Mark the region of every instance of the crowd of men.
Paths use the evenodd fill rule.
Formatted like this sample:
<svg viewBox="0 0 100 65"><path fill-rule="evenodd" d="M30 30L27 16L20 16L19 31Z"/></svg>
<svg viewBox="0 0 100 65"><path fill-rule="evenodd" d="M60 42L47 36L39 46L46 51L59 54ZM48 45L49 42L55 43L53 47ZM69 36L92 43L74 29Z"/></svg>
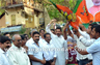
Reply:
<svg viewBox="0 0 100 65"><path fill-rule="evenodd" d="M63 27L63 31L61 27L56 27L56 29L50 29L50 26L57 21L54 19L46 26L46 30L42 29L38 32L36 29L33 29L30 33L31 38L29 39L28 35L26 34L23 35L15 34L11 37L9 33L4 33L4 34L0 36L0 65L66 65L68 64L70 59L69 57L68 48L68 43L67 45L68 39L72 39L76 41L76 43L74 43L74 49L77 49L74 51L77 51L77 57L75 59L77 60L77 64L80 65L100 65L100 43L99 45L100 37L100 25L98 24L90 24L87 30L83 25L79 25L79 26L78 30L73 28L70 31L70 26L68 22L66 24L64 28Z"/></svg>

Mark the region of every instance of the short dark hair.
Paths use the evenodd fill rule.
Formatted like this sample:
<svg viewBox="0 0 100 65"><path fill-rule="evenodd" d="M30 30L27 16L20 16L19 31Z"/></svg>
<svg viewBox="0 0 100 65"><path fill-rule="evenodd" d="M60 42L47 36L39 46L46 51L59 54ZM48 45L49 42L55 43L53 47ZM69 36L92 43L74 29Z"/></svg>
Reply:
<svg viewBox="0 0 100 65"><path fill-rule="evenodd" d="M35 31L37 32L35 32L31 35L34 36L35 34L39 34L40 36L39 32Z"/></svg>
<svg viewBox="0 0 100 65"><path fill-rule="evenodd" d="M91 28L91 31L95 26L99 25L95 23L93 24L89 24L89 26L93 26Z"/></svg>
<svg viewBox="0 0 100 65"><path fill-rule="evenodd" d="M56 31L53 29L51 29L51 31Z"/></svg>
<svg viewBox="0 0 100 65"><path fill-rule="evenodd" d="M51 37L50 33L45 33L44 36L45 39L46 37L46 35L50 35Z"/></svg>
<svg viewBox="0 0 100 65"><path fill-rule="evenodd" d="M10 41L12 40L10 39L6 36L2 36L0 37L0 41L3 45L5 43L3 42Z"/></svg>
<svg viewBox="0 0 100 65"><path fill-rule="evenodd" d="M43 29L41 29L40 28L39 33L43 30L45 33L45 30Z"/></svg>
<svg viewBox="0 0 100 65"><path fill-rule="evenodd" d="M96 32L100 33L100 25L97 25L94 27Z"/></svg>
<svg viewBox="0 0 100 65"><path fill-rule="evenodd" d="M29 34L23 34L25 36Z"/></svg>
<svg viewBox="0 0 100 65"><path fill-rule="evenodd" d="M20 35L22 40L26 39L25 38L25 36L24 35Z"/></svg>
<svg viewBox="0 0 100 65"><path fill-rule="evenodd" d="M10 33L7 32L3 34L5 36Z"/></svg>
<svg viewBox="0 0 100 65"><path fill-rule="evenodd" d="M59 29L61 30L59 31L62 31L61 27L57 27L56 30Z"/></svg>

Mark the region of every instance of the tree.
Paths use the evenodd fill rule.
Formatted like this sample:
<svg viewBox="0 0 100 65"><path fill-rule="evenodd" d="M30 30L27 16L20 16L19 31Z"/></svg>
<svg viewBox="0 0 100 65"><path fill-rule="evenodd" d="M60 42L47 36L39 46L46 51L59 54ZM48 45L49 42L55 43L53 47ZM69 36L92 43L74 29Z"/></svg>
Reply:
<svg viewBox="0 0 100 65"><path fill-rule="evenodd" d="M51 19L56 18L57 20L63 20L64 21L65 20L65 17L62 14L59 13L59 11L48 0L41 0L42 2L41 3L44 4L44 6L47 8L49 14ZM54 3L69 7L73 11L75 5L76 5L76 2L77 0L52 0ZM40 0L39 0L40 1Z"/></svg>
<svg viewBox="0 0 100 65"><path fill-rule="evenodd" d="M5 6L5 1L4 0L0 0L0 16L4 13L4 11L1 7L4 6Z"/></svg>

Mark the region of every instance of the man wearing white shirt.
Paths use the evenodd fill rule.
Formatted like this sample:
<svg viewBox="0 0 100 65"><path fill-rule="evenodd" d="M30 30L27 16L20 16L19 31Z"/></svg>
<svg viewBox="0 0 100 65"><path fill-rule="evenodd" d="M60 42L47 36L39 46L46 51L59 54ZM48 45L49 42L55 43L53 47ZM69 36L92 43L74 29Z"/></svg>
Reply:
<svg viewBox="0 0 100 65"><path fill-rule="evenodd" d="M2 36L0 38L0 65L11 65L8 60L8 57L7 50L11 45L11 41L8 37Z"/></svg>
<svg viewBox="0 0 100 65"><path fill-rule="evenodd" d="M56 52L57 54L56 62L55 65L63 65L67 64L68 60L68 51L60 50L63 49L67 49L67 42L65 42L65 40L63 36L61 35L62 33L61 27L57 27L56 30L56 35L51 32L50 27L52 23L56 21L55 19L51 21L50 24L49 23L46 27L46 32L50 33L51 34L52 42L54 46L57 50ZM58 49L59 49L59 50L58 51Z"/></svg>
<svg viewBox="0 0 100 65"><path fill-rule="evenodd" d="M82 55L79 53L77 53L77 60L79 61L79 65L84 65L92 61L93 58L91 54L86 55ZM77 47L79 47L81 49L85 49L86 47L78 38L78 34L79 34L78 30L77 30L73 28L73 33L74 31L73 36L74 38L77 42Z"/></svg>
<svg viewBox="0 0 100 65"><path fill-rule="evenodd" d="M28 53L29 57L32 61L32 65L42 65L46 63L46 62L43 56L43 53L40 46L39 39L39 33L38 32L34 32L33 34L32 32L32 39L34 40L34 44L33 42L31 46L29 46L29 48Z"/></svg>
<svg viewBox="0 0 100 65"><path fill-rule="evenodd" d="M44 38L45 30L44 29L40 29L39 34L40 32L40 38L39 43L40 43L44 44L45 40Z"/></svg>
<svg viewBox="0 0 100 65"><path fill-rule="evenodd" d="M95 40L94 38L90 38L93 36L91 36L91 32L94 26L98 24L91 24L90 26L89 24L88 33L84 31L82 31L79 29L78 28L79 34L78 35L80 42L81 42L87 47L91 45ZM83 28L84 28L84 27L83 26ZM90 28L91 28L91 29L90 30Z"/></svg>
<svg viewBox="0 0 100 65"><path fill-rule="evenodd" d="M56 53L54 48L56 48L52 45L54 44L49 41L51 41L51 37L50 33L48 33L44 34L45 43L44 41L45 44L41 43L41 47L43 48L44 57L46 60L46 64L43 65L55 65L56 59Z"/></svg>
<svg viewBox="0 0 100 65"><path fill-rule="evenodd" d="M80 34L81 34L83 37L85 37L86 39L91 39L91 32L94 26L99 24L89 24L89 26L87 30L83 25L80 25L80 28L78 30ZM82 28L80 29L80 28ZM81 29L83 29L81 30Z"/></svg>
<svg viewBox="0 0 100 65"><path fill-rule="evenodd" d="M34 43L34 40L32 38L32 33L33 33L38 30L34 29L31 31L31 38L26 42L26 46L29 47L33 44L31 43Z"/></svg>
<svg viewBox="0 0 100 65"><path fill-rule="evenodd" d="M80 54L85 55L91 53L93 56L93 65L100 65L100 42L99 44L100 40L100 25L96 25L98 26L94 26L96 27L93 29L91 34L93 38L97 39L93 44L86 49L84 50L79 49L81 48L76 47L76 49Z"/></svg>
<svg viewBox="0 0 100 65"><path fill-rule="evenodd" d="M30 65L29 57L28 56L25 49L22 47L21 46L22 41L20 35L19 34L15 34L12 38L13 43L12 47L8 50L8 58L11 65Z"/></svg>

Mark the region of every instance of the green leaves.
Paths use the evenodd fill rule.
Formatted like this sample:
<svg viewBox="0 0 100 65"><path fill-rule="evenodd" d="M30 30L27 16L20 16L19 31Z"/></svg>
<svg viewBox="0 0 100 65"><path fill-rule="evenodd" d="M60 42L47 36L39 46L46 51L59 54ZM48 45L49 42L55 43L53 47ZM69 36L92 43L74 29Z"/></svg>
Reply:
<svg viewBox="0 0 100 65"><path fill-rule="evenodd" d="M64 20L62 21L66 20L64 16L60 13L59 12L53 5L48 5L44 7L48 8L47 9L51 19L55 18L59 20ZM72 11L73 10L75 5L76 5L76 1L78 0L50 0L52 1L56 4L58 4L69 7Z"/></svg>
<svg viewBox="0 0 100 65"><path fill-rule="evenodd" d="M1 15L5 12L3 11L5 10L1 9L2 6L5 6L5 2L2 0L0 0L0 15Z"/></svg>

